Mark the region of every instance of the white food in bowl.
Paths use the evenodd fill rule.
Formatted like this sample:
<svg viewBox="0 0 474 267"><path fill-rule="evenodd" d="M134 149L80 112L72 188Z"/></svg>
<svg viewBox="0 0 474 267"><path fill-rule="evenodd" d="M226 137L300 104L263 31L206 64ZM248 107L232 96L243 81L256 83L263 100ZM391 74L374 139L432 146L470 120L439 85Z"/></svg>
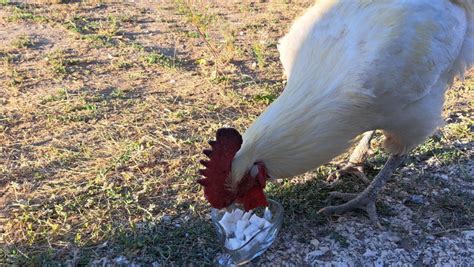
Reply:
<svg viewBox="0 0 474 267"><path fill-rule="evenodd" d="M271 211L267 208L264 213L264 219L255 214L252 214L251 211L245 212L237 208L230 213L226 211L219 223L225 231L225 235L229 238L225 241L225 246L229 249L234 250L240 248L242 245L255 236L254 240L257 242L263 242L268 233L268 229L273 225L270 221L272 217Z"/></svg>

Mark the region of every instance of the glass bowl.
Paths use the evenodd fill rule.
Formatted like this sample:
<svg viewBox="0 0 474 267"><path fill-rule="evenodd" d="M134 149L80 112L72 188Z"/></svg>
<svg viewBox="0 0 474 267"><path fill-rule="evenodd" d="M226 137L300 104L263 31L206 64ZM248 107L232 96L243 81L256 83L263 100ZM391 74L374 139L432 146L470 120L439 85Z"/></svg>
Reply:
<svg viewBox="0 0 474 267"><path fill-rule="evenodd" d="M226 242L234 235L228 236L222 225L219 222L226 212L232 213L236 208L244 210L242 205L238 204L234 204L224 209L212 209L211 216L213 224L216 230L217 236L225 254L220 256L217 260L218 265L223 266L234 264L237 265L241 265L249 262L266 251L275 240L282 224L283 218L283 208L280 203L272 199L268 199L269 204L268 208L271 213L270 225L259 230L250 239L245 241L242 245L235 249L230 249L226 246ZM265 207L261 207L251 210L252 215L255 214L260 217L264 218Z"/></svg>

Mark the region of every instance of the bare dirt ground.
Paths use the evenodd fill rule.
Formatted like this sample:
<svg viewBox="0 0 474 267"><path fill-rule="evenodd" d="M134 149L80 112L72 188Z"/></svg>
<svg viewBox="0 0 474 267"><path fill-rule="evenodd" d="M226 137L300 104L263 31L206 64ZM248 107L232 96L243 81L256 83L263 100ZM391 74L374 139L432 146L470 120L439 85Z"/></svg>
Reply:
<svg viewBox="0 0 474 267"><path fill-rule="evenodd" d="M210 265L220 251L209 218L209 208L195 182L201 151L218 128L231 125L242 132L281 91L285 83L276 47L277 41L287 30L292 20L313 1L189 1L62 3L17 4L2 0L0 7L0 263L7 265L108 265ZM447 95L445 111L446 125L412 153L407 163L386 186L378 204L384 230L374 229L361 211L327 219L315 213L327 204L326 197L331 190L360 191L366 186L356 179L344 177L343 182L332 187L323 180L344 158L296 178L270 185L266 189L269 196L282 202L286 212L283 228L277 241L264 255L249 265L317 266L331 263L337 266L407 264L432 266L437 264L470 265L474 254L474 184L473 107L474 77L472 71L463 82L457 81ZM386 156L379 146L381 138L377 136L367 168L370 179L381 168Z"/></svg>

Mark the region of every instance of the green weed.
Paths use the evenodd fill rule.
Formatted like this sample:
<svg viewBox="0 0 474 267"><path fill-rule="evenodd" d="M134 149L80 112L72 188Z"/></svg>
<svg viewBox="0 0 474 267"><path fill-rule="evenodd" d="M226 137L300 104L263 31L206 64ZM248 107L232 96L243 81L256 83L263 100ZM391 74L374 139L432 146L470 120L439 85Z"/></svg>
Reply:
<svg viewBox="0 0 474 267"><path fill-rule="evenodd" d="M253 53L255 57L257 62L257 66L261 69L263 69L265 66L265 61L266 61L264 52L265 48L262 44L258 43L257 43L252 46L253 50Z"/></svg>
<svg viewBox="0 0 474 267"><path fill-rule="evenodd" d="M152 52L143 56L142 59L146 65L152 65L156 64L164 67L171 68L175 68L179 66L180 62L174 57L170 57L160 53Z"/></svg>
<svg viewBox="0 0 474 267"><path fill-rule="evenodd" d="M264 88L262 93L257 94L253 97L255 101L259 102L263 102L266 105L268 105L278 98L279 94L279 89L278 85L273 85L263 84L263 86Z"/></svg>
<svg viewBox="0 0 474 267"><path fill-rule="evenodd" d="M63 89L59 89L56 94L46 96L41 100L41 104L46 104L52 102L67 100L69 97L68 90L65 88L61 88Z"/></svg>
<svg viewBox="0 0 474 267"><path fill-rule="evenodd" d="M31 20L37 22L43 22L47 21L46 17L39 15L34 14L27 6L28 5L17 5L19 6L14 6L13 9L12 15L8 17L9 22L10 21L29 20Z"/></svg>
<svg viewBox="0 0 474 267"><path fill-rule="evenodd" d="M32 38L28 35L20 35L13 41L12 45L16 48L29 48L33 46L34 46L34 42Z"/></svg>

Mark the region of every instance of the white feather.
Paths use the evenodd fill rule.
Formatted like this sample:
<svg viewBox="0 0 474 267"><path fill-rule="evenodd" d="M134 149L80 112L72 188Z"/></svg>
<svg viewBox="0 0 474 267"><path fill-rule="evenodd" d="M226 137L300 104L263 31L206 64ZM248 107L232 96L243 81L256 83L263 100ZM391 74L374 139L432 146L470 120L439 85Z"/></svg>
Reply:
<svg viewBox="0 0 474 267"><path fill-rule="evenodd" d="M279 47L281 61L288 78L287 86L279 98L273 102L247 130L243 136L243 144L233 160L232 169L233 184L237 183L256 161L262 161L271 177L278 178L295 176L326 163L349 148L357 136L368 130L382 129L387 137L386 146L391 153L404 153L420 143L439 126L444 92L455 75L463 73L473 62L474 35L473 0L360 0L348 1L320 0L295 21L288 34L280 40Z"/></svg>

